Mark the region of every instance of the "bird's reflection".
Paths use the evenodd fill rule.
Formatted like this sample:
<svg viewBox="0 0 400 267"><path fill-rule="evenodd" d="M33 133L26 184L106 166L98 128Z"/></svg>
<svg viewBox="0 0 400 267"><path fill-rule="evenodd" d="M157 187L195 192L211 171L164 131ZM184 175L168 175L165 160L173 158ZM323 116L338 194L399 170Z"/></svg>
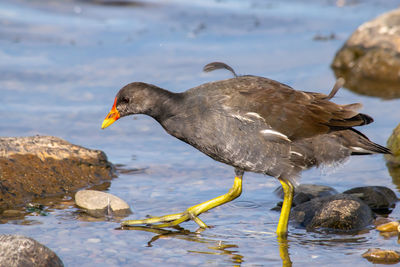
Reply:
<svg viewBox="0 0 400 267"><path fill-rule="evenodd" d="M124 226L124 227L118 229L127 230L136 230L150 232L156 234L149 240L147 244L149 247L153 246L153 243L160 239L169 238L174 238L192 242L201 243L208 245L206 248L210 250L188 250L188 252L193 253L203 254L220 255L225 255L230 256L233 266L240 266L243 261L243 256L238 253L238 249L239 247L235 244L230 244L224 241L201 237L200 233L204 230L200 228L194 232L190 231L179 226L173 227L174 230L160 229L143 226L134 226L128 227Z"/></svg>
<svg viewBox="0 0 400 267"><path fill-rule="evenodd" d="M204 237L199 234L204 230L200 228L193 232L178 226L173 227L173 230L161 229L154 228L143 226L131 226L129 227L125 226L117 229L122 230L133 230L150 232L156 234L148 241L147 245L151 248L158 239L173 238L193 242L206 244L208 250L188 250L188 252L192 253L216 255L226 255L230 257L233 264L233 266L240 266L244 261L244 257L239 252L239 246L228 242ZM289 254L289 243L287 237L278 237L277 240L279 247L279 251L283 267L290 267L292 264Z"/></svg>
<svg viewBox="0 0 400 267"><path fill-rule="evenodd" d="M290 267L292 266L292 262L290 258L289 251L289 244L288 240L286 236L279 236L278 235L277 240L279 247L280 256L282 260L282 266L285 267Z"/></svg>

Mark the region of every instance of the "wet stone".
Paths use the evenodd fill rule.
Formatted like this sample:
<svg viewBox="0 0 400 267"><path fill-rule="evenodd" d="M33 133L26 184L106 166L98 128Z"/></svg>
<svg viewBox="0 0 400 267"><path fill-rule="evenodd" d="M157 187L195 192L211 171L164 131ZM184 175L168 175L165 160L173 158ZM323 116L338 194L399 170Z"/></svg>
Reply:
<svg viewBox="0 0 400 267"><path fill-rule="evenodd" d="M292 205L292 207L294 207L317 197L323 197L330 196L338 194L338 192L333 188L328 186L311 184L301 184L295 188ZM278 194L282 199L283 197L282 187L279 187L276 191L277 195ZM278 202L276 207L273 208L273 210L280 210L282 205L282 202Z"/></svg>
<svg viewBox="0 0 400 267"><path fill-rule="evenodd" d="M311 199L313 200L300 204L292 209L291 216L297 222L310 231L314 231L318 229L340 231L351 231L364 229L367 226L372 223L373 218L373 214L370 208L362 201L358 198L351 195L341 194L336 194L338 195Z"/></svg>
<svg viewBox="0 0 400 267"><path fill-rule="evenodd" d="M351 36L337 53L333 61L332 66L337 77L343 77L346 81L346 87L358 93L385 98L400 98L400 8L397 8L361 25Z"/></svg>
<svg viewBox="0 0 400 267"><path fill-rule="evenodd" d="M377 230L381 232L398 232L399 222L395 221L387 223L383 224L382 224L376 227Z"/></svg>
<svg viewBox="0 0 400 267"><path fill-rule="evenodd" d="M372 263L389 264L394 264L400 262L400 256L399 252L392 250L386 250L375 248L373 249L368 249L368 251L362 254L362 256Z"/></svg>
<svg viewBox="0 0 400 267"><path fill-rule="evenodd" d="M385 217L381 216L377 216L374 221L373 223L376 227L380 225L388 223L392 221L390 218Z"/></svg>
<svg viewBox="0 0 400 267"><path fill-rule="evenodd" d="M322 185L306 184L302 184L295 188L295 191L293 201L294 205L298 205L305 202L318 197L323 197L330 196L338 194L338 193L334 188L327 186Z"/></svg>
<svg viewBox="0 0 400 267"><path fill-rule="evenodd" d="M390 189L386 187L380 186L365 186L363 187L358 187L347 190L342 194L349 194L357 197L364 201L373 211L377 213L384 214L390 213L395 206L398 199L395 193Z"/></svg>
<svg viewBox="0 0 400 267"><path fill-rule="evenodd" d="M102 217L106 215L113 215L122 217L130 214L131 212L129 205L125 201L111 194L99 191L93 190L80 190L75 195L75 201L76 205L86 210L87 213L95 217Z"/></svg>
<svg viewBox="0 0 400 267"><path fill-rule="evenodd" d="M390 155L385 155L385 157L389 164L393 167L399 167L400 165L400 124L398 124L396 128L393 131L387 142L387 147L391 150L392 154Z"/></svg>
<svg viewBox="0 0 400 267"><path fill-rule="evenodd" d="M58 256L50 249L31 238L19 235L0 235L0 266L5 266L14 267L21 266L30 266L34 267L37 266L50 266L55 267L64 266L62 262Z"/></svg>
<svg viewBox="0 0 400 267"><path fill-rule="evenodd" d="M31 137L4 137L0 138L0 167L1 171L0 176L0 211L25 204L35 198L37 198L60 195L89 186L99 184L103 181L112 179L114 169L112 164L106 160L107 158L103 151L89 149L75 145L56 137L46 136L35 136Z"/></svg>

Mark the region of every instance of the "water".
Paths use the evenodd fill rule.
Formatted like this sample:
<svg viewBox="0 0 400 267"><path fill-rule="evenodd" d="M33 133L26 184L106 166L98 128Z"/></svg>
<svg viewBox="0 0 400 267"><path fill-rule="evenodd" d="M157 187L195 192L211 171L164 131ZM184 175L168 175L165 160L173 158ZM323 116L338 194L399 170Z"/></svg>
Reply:
<svg viewBox="0 0 400 267"><path fill-rule="evenodd" d="M0 3L0 63L1 117L0 132L2 136L55 135L76 144L105 151L111 162L123 165L124 170L137 169L141 171L124 171L103 189L124 199L133 207L132 219L183 211L189 206L225 193L233 185L233 168L213 161L193 148L171 137L151 118L143 116L124 118L105 130L100 130L101 122L110 109L117 91L131 81L144 81L178 92L206 82L231 77L228 72L221 71L205 74L200 71L210 61L227 61L238 73L267 76L300 89L328 93L336 80L329 66L336 52L359 24L398 6L398 1L391 0L347 1L181 1L177 0L132 2L99 0L85 1L51 1L5 0ZM202 220L215 227L197 234L194 222L183 223L184 231L121 231L118 220L94 220L81 213L73 204L71 196L42 200L47 216L34 212L24 217L1 218L0 233L17 233L32 237L54 250L67 266L123 266L160 264L164 266L188 265L219 266L241 265L246 266L282 266L280 252L285 253L285 243L280 245L274 233L280 213L269 210L280 200L272 193L279 183L271 178L246 172L244 179L244 192L239 199L202 215ZM369 248L377 247L395 250L398 246L396 238L384 239L374 229L355 235L329 235L309 232L290 224L286 251L294 266L344 266L363 265L367 263L360 255ZM339 191L362 185L382 185L397 190L381 156L354 157L344 165L331 170L310 170L304 173L301 181L332 186ZM375 118L375 123L364 127L362 131L379 144L385 144L392 130L400 122L399 100L386 100L358 95L344 89L334 98L337 103L363 102L365 112ZM333 33L336 38L328 41L313 41L316 35L328 36ZM399 219L399 208L390 217Z"/></svg>

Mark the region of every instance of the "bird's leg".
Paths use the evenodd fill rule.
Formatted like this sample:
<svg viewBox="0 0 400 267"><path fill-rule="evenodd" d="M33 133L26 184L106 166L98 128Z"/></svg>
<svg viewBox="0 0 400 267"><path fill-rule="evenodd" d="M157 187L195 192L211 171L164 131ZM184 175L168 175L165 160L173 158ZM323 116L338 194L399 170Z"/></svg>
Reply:
<svg viewBox="0 0 400 267"><path fill-rule="evenodd" d="M285 236L287 235L288 223L293 198L294 188L290 181L279 178L279 180L282 186L284 194L284 198L280 216L279 221L276 232L278 236Z"/></svg>
<svg viewBox="0 0 400 267"><path fill-rule="evenodd" d="M236 174L232 188L230 189L228 193L207 201L188 208L185 212L157 217L152 217L147 219L139 220L128 220L122 222L122 226L143 225L149 225L155 228L159 228L175 226L183 222L191 219L195 222L202 228L206 228L208 227L203 221L198 218L198 215L211 209L224 204L233 200L240 196L242 191L242 183L243 171L239 170L234 171Z"/></svg>

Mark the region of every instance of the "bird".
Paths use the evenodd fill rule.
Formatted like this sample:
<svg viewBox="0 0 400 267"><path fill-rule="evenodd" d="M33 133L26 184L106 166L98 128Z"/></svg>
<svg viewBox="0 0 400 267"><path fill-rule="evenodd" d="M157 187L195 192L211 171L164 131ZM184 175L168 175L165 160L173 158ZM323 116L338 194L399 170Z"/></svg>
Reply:
<svg viewBox="0 0 400 267"><path fill-rule="evenodd" d="M202 69L207 72L219 69L226 69L233 74L233 78L205 83L183 92L175 93L151 84L140 82L129 83L117 92L111 110L103 121L101 128L106 128L120 118L135 114L144 114L153 118L171 135L192 146L217 161L234 167L235 173L234 183L228 193L190 207L181 213L143 219L122 221L121 226L143 225L158 228L173 227L192 219L201 229L209 226L198 217L204 212L233 200L241 195L244 172L260 173L278 179L282 186L284 198L276 232L277 236L287 236L290 211L295 187L302 171L309 168L339 164L352 155L385 154L391 153L389 149L371 141L362 133L354 128L374 122L372 117L357 111L363 106L359 103L341 105L331 101L340 87L345 83L340 77L329 94L296 90L287 85L271 79L250 75L238 75L228 64L221 62L211 62Z"/></svg>

